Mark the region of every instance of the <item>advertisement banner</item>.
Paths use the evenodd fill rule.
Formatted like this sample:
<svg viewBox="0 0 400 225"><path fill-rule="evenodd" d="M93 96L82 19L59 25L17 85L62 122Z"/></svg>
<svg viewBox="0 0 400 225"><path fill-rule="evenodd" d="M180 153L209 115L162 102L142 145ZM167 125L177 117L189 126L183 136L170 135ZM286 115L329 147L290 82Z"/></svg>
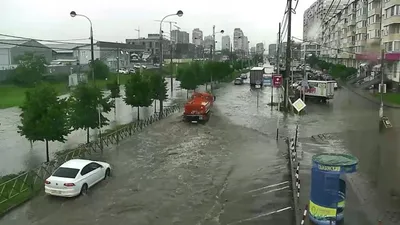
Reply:
<svg viewBox="0 0 400 225"><path fill-rule="evenodd" d="M273 86L276 88L277 88L281 87L283 83L283 79L282 75L276 74L274 75L272 75Z"/></svg>

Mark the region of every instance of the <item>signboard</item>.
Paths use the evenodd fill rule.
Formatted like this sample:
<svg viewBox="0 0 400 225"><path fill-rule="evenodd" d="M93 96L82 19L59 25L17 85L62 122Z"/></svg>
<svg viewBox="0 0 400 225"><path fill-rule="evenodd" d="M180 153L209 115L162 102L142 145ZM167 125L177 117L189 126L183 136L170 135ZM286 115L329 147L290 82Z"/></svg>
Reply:
<svg viewBox="0 0 400 225"><path fill-rule="evenodd" d="M282 86L283 82L283 78L282 75L280 75L276 74L278 75L274 75L273 74L272 79L273 86L277 88Z"/></svg>
<svg viewBox="0 0 400 225"><path fill-rule="evenodd" d="M305 108L306 106L306 105L300 98L298 99L293 103L293 107L299 112Z"/></svg>

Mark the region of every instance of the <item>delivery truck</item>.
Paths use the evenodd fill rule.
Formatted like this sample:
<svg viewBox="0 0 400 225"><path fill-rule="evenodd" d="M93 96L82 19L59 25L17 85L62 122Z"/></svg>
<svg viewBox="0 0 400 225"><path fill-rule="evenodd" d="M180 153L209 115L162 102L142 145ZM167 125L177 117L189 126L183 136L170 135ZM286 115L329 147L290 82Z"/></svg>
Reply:
<svg viewBox="0 0 400 225"><path fill-rule="evenodd" d="M319 101L320 102L326 102L329 100L334 98L334 88L336 81L332 81L314 80L308 80L308 85L305 87L301 87L300 85L297 87L300 92L304 92L305 94L306 99L315 100Z"/></svg>
<svg viewBox="0 0 400 225"><path fill-rule="evenodd" d="M264 78L263 79L264 71L264 67L253 67L250 71L250 86L253 87L257 85L261 85L262 86Z"/></svg>

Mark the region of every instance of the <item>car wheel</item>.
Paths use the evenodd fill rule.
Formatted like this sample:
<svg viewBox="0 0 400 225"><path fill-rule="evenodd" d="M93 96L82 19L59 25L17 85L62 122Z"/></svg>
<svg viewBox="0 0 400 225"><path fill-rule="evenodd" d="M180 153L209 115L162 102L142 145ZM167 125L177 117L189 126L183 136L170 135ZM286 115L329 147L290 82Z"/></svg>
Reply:
<svg viewBox="0 0 400 225"><path fill-rule="evenodd" d="M111 172L110 168L107 168L105 172L104 180L106 180L109 176L110 178Z"/></svg>
<svg viewBox="0 0 400 225"><path fill-rule="evenodd" d="M82 186L80 194L83 195L87 195L88 191L88 185L87 184L83 184L83 186Z"/></svg>

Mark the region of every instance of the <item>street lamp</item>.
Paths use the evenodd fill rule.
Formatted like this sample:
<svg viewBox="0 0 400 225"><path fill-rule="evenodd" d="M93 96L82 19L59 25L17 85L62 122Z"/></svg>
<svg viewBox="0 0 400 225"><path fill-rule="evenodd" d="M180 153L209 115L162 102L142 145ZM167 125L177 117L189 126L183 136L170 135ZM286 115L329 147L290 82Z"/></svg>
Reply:
<svg viewBox="0 0 400 225"><path fill-rule="evenodd" d="M93 35L93 30L92 21L86 16L82 14L78 14L74 11L71 11L70 14L71 17L73 18L77 16L83 17L87 19L89 21L90 25L90 36L91 54L91 59L92 75L92 79L95 85L94 68L94 52Z"/></svg>
<svg viewBox="0 0 400 225"><path fill-rule="evenodd" d="M97 105L98 117L98 128L99 134L100 148L102 152L103 150L103 143L102 139L101 126L101 114L103 110L103 108L101 104L99 104Z"/></svg>
<svg viewBox="0 0 400 225"><path fill-rule="evenodd" d="M160 22L159 32L160 40L160 61L159 65L160 75L162 75L162 71L163 61L163 44L162 46L163 39L162 28L162 24L166 18L173 16L183 17L183 12L182 10L178 10L175 14L171 14L164 16L162 20ZM173 90L173 78L172 73L170 79L171 85L171 94Z"/></svg>

